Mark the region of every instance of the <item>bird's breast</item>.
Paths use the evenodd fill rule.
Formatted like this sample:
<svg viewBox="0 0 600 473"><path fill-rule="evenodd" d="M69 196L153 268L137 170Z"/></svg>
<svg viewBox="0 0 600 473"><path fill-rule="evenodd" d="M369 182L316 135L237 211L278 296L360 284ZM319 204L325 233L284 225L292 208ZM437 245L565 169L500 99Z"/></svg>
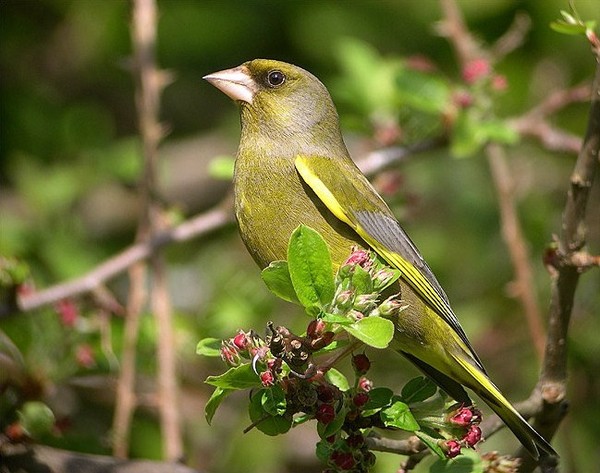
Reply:
<svg viewBox="0 0 600 473"><path fill-rule="evenodd" d="M345 224L336 218L301 179L295 168L292 159L258 157L245 153L239 153L237 158L234 179L235 211L241 236L248 250L260 267L265 268L271 261L287 259L287 247L291 233L301 224L308 225L320 233L328 244L335 266L339 265L349 256L352 246L360 242L359 237Z"/></svg>

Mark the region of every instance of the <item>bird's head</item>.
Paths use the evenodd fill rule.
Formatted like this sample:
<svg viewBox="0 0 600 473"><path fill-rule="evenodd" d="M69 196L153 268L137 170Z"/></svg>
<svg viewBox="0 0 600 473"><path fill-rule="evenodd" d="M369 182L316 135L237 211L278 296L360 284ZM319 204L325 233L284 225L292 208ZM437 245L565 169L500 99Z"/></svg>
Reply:
<svg viewBox="0 0 600 473"><path fill-rule="evenodd" d="M203 78L241 105L242 126L245 132L262 134L280 140L290 136L303 137L309 141L322 140L327 137L339 135L338 116L328 91L322 83L313 75L300 67L279 61L263 59L255 59L237 67L210 74Z"/></svg>

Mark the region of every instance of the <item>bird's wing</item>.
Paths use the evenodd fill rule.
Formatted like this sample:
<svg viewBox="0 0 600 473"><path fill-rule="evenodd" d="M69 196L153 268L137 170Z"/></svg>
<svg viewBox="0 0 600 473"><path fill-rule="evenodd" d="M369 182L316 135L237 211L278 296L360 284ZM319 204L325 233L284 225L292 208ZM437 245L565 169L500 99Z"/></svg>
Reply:
<svg viewBox="0 0 600 473"><path fill-rule="evenodd" d="M413 288L416 292L456 333L469 350L481 370L485 371L452 309L444 291L418 250L393 215L387 205L351 160L334 160L328 157L299 155L295 161L295 166L301 177L317 196L336 217L347 224L372 248L391 265L399 269L403 280Z"/></svg>

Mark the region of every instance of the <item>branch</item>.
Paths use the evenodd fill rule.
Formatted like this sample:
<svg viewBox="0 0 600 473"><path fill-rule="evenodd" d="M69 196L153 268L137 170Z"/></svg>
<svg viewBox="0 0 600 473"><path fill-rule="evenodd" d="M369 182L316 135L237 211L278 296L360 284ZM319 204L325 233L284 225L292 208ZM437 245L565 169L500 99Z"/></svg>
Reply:
<svg viewBox="0 0 600 473"><path fill-rule="evenodd" d="M541 413L536 419L534 427L549 439L555 431L566 413L565 405L567 374L567 337L577 284L583 268L571 264L579 258L572 259L585 246L586 240L585 218L590 190L599 167L598 156L600 145L600 62L597 62L592 91L592 98L586 134L572 174L562 219L561 233L558 239L554 269L551 273L552 281L548 333L544 362L537 388L545 401ZM526 460L522 471L531 471L534 467Z"/></svg>
<svg viewBox="0 0 600 473"><path fill-rule="evenodd" d="M539 359L543 357L545 341L545 336L541 313L536 298L533 272L530 261L530 257L518 218L512 177L508 166L503 147L492 143L485 148L492 177L498 197L502 234L508 248L515 274L514 293L520 300L523 307L529 330L532 339Z"/></svg>
<svg viewBox="0 0 600 473"><path fill-rule="evenodd" d="M523 12L517 12L512 24L504 34L496 41L491 50L492 55L495 61L497 61L505 57L515 50L522 46L525 41L526 35L530 31L532 23L529 15Z"/></svg>
<svg viewBox="0 0 600 473"><path fill-rule="evenodd" d="M170 244L187 241L207 234L223 227L233 221L230 202L227 201L221 205L207 212L196 216L172 228L159 232L147 241L139 241L95 267L85 274L70 281L58 284L45 289L22 295L19 299L19 309L25 312L35 310L66 298L81 296L92 291L114 277L122 273L135 263L145 260L157 250Z"/></svg>
<svg viewBox="0 0 600 473"><path fill-rule="evenodd" d="M556 91L535 107L525 114L509 121L515 130L522 136L529 136L539 139L546 149L553 151L567 152L575 154L580 152L582 142L581 138L554 127L547 121L547 117L575 102L581 102L589 100L591 91L590 84L583 84L569 89Z"/></svg>
<svg viewBox="0 0 600 473"><path fill-rule="evenodd" d="M35 445L28 448L19 445L13 447L11 451L2 451L2 465L10 471L25 471L31 473L72 473L76 472L99 473L198 473L198 471L183 465L175 463L144 460L125 461L113 457L72 452L40 445Z"/></svg>

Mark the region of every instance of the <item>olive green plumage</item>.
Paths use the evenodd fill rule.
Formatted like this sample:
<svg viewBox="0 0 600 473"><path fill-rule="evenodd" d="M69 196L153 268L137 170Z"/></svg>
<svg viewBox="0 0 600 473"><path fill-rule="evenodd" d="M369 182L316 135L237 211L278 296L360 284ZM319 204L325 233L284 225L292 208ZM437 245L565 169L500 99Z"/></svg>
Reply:
<svg viewBox="0 0 600 473"><path fill-rule="evenodd" d="M394 348L408 358L459 402L470 402L462 386L472 389L499 415L531 454L537 459L540 451L555 456L554 450L517 412L489 379L451 308L447 297L431 271L388 207L350 158L341 135L338 116L328 91L315 76L296 66L277 61L258 59L235 68L208 75L206 79L240 104L242 129L234 176L235 211L242 240L261 269L273 261L286 259L288 241L293 230L300 224L309 225L321 234L329 246L334 264L341 265L356 244L371 248L402 273L399 286L402 301L409 306L395 320Z"/></svg>

